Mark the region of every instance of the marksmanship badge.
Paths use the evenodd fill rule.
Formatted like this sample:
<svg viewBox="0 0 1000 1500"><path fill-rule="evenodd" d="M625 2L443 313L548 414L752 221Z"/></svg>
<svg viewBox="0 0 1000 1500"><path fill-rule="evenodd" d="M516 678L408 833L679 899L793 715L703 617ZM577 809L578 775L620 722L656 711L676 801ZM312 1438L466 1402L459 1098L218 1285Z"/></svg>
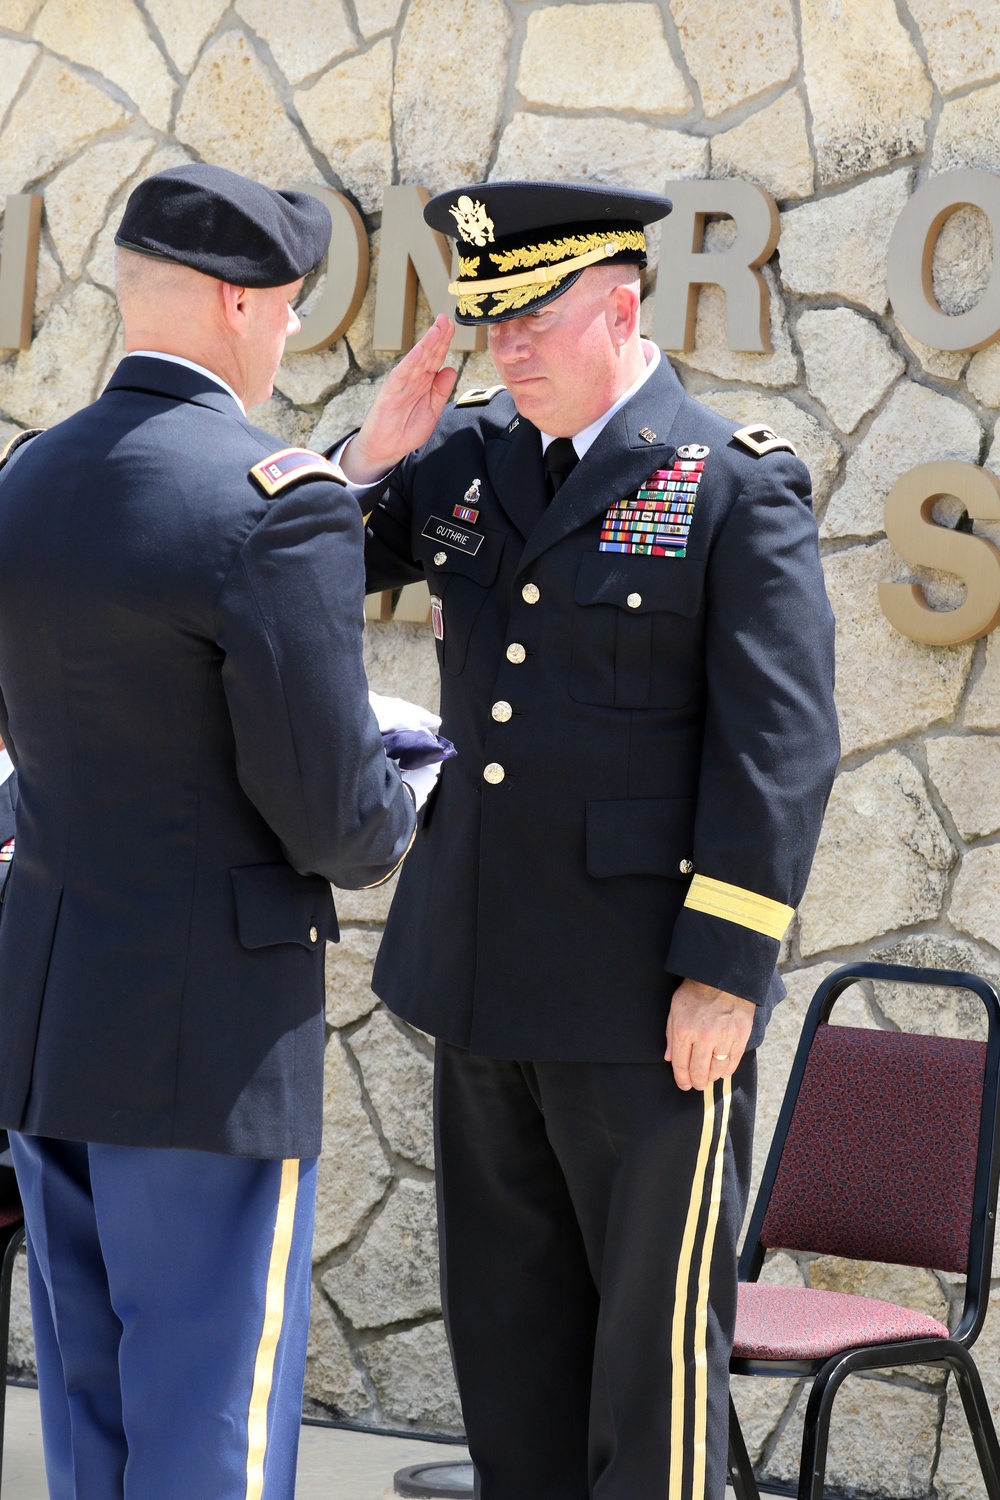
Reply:
<svg viewBox="0 0 1000 1500"><path fill-rule="evenodd" d="M474 202L468 195L463 194L458 199L456 204L449 209L450 214L455 218L459 234L463 240L481 247L494 240L494 223L488 216L485 205L478 201Z"/></svg>

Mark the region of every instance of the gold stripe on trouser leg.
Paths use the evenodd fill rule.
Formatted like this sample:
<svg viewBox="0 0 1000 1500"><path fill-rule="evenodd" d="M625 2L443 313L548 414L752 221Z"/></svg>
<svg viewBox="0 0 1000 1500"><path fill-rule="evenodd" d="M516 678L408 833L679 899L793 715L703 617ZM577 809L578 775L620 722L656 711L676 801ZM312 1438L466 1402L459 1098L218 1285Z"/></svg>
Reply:
<svg viewBox="0 0 1000 1500"><path fill-rule="evenodd" d="M674 1295L671 1346L671 1408L669 1500L682 1500L686 1382L684 1348L691 1267L698 1225L700 1219L714 1127L715 1107L714 1088L710 1086L704 1093L704 1114L700 1141L681 1246Z"/></svg>
<svg viewBox="0 0 1000 1500"><path fill-rule="evenodd" d="M263 1489L264 1464L267 1442L267 1417L276 1353L283 1322L287 1268L292 1244L300 1165L298 1159L285 1159L282 1164L278 1203L266 1284L263 1326L257 1349L248 1415L248 1438L246 1500L260 1500Z"/></svg>
<svg viewBox="0 0 1000 1500"><path fill-rule="evenodd" d="M693 1500L701 1500L705 1492L706 1464L706 1433L708 1394L707 1385L707 1335L711 1264L722 1196L723 1175L732 1090L731 1077L722 1079L722 1108L720 1130L715 1152L711 1194L702 1250L694 1329L695 1393L693 1470L692 1492Z"/></svg>

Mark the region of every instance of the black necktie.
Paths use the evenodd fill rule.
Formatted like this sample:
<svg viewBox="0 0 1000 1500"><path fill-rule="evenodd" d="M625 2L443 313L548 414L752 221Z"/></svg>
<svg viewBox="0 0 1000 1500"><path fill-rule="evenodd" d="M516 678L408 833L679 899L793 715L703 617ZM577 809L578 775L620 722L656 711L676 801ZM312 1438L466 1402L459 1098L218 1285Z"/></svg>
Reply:
<svg viewBox="0 0 1000 1500"><path fill-rule="evenodd" d="M543 456L547 474L549 497L553 498L579 461L571 438L557 437L546 448Z"/></svg>

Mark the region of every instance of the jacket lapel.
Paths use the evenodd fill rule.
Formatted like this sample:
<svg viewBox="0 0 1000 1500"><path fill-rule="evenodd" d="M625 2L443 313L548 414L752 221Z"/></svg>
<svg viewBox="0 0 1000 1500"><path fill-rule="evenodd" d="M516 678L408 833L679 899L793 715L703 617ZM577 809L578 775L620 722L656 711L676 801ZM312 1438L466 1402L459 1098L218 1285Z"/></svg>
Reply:
<svg viewBox="0 0 1000 1500"><path fill-rule="evenodd" d="M661 356L660 364L636 395L611 419L551 502L529 539L520 563L521 570L541 554L633 491L657 468L664 467L673 451L673 427L685 397L679 381L666 359Z"/></svg>
<svg viewBox="0 0 1000 1500"><path fill-rule="evenodd" d="M491 430L484 426L485 458L489 480L504 510L523 537L529 538L545 514L548 502L539 432L527 419L517 416L513 403L509 401L509 414Z"/></svg>

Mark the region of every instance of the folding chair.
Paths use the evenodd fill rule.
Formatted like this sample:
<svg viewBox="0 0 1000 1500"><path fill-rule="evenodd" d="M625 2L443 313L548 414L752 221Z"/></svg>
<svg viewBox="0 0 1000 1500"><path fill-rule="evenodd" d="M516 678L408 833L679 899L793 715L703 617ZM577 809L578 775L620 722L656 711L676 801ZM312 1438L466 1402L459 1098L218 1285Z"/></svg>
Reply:
<svg viewBox="0 0 1000 1500"><path fill-rule="evenodd" d="M6 1375L13 1269L16 1256L25 1238L23 1210L13 1169L9 1162L6 1133L0 1131L0 1145L3 1149L0 1159L0 1352L3 1358L3 1368L0 1380L0 1482L2 1482L3 1447L6 1395Z"/></svg>
<svg viewBox="0 0 1000 1500"><path fill-rule="evenodd" d="M731 1369L734 1374L813 1378L805 1418L798 1488L799 1500L822 1500L832 1405L845 1376L860 1370L942 1362L954 1373L990 1500L1000 1500L1000 1447L979 1373L970 1352L987 1314L1000 1156L997 1145L1000 1080L1000 998L991 984L969 973L861 963L839 968L820 985L809 1007L741 1257L738 1317ZM862 1296L758 1282L766 1250L778 1248L966 1274L965 1308L953 1334L935 1319L897 1305ZM826 1024L837 998L857 980L959 987L978 995L988 1016L986 1043ZM734 1408L730 1400L730 1476L738 1500L758 1500L758 1489Z"/></svg>

